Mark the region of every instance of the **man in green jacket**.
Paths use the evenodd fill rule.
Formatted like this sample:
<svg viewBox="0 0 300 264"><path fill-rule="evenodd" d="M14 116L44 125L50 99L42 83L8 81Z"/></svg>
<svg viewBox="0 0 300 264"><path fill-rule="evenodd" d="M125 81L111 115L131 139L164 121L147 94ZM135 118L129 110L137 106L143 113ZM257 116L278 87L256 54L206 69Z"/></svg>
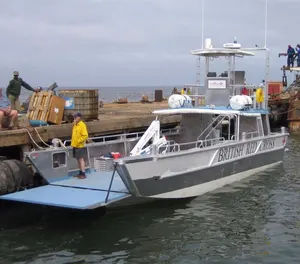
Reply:
<svg viewBox="0 0 300 264"><path fill-rule="evenodd" d="M19 77L19 72L15 71L14 71L13 75L14 75L13 79L10 81L6 91L7 98L8 98L11 104L11 106L12 110L16 110L19 111L20 109L20 104L19 97L21 92L21 88L22 86L28 90L35 92L38 92L38 89L33 89L30 85L25 82L20 78Z"/></svg>

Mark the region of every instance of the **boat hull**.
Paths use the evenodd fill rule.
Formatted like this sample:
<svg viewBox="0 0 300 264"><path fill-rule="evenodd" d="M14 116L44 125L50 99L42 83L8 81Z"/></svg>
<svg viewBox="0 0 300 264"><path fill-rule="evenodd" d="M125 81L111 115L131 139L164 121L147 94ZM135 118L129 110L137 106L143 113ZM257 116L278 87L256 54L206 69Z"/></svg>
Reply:
<svg viewBox="0 0 300 264"><path fill-rule="evenodd" d="M203 193L203 186L207 186L213 184L218 186L219 182L227 184L226 179L233 176L234 179L239 180L245 174L262 170L270 165L276 164L283 160L284 149L280 149L275 151L255 155L250 157L246 157L237 161L234 161L219 165L210 167L204 169L192 171L174 176L167 177L156 180L153 177L145 179L140 179L134 181L140 193L144 196L167 198L178 198L196 196ZM230 184L233 180L228 180ZM198 189L194 187L198 185Z"/></svg>
<svg viewBox="0 0 300 264"><path fill-rule="evenodd" d="M153 198L159 198L166 199L194 197L221 187L225 185L247 177L252 174L282 162L284 154L286 139L286 135L272 137L267 139L255 140L218 147L192 151L173 155L142 159L127 162L123 165L126 169L127 173L133 181L139 196ZM231 155L225 155L225 150L229 150L233 152ZM226 156L227 160L223 158Z"/></svg>
<svg viewBox="0 0 300 264"><path fill-rule="evenodd" d="M283 133L267 137L257 138L245 141L231 141L204 148L194 147L186 150L164 154L124 158L116 161L114 166L115 170L106 172L89 169L86 179L82 180L72 177L66 166L57 167L56 175L61 175L53 182L53 174L44 173L43 177L49 181L48 185L1 196L0 199L83 210L101 207L115 207L135 205L162 199L175 199L192 198L217 189L275 165L282 162L287 135ZM38 171L43 171L45 162L52 156L58 153L66 155L67 150L59 150L53 149L45 152L29 154L28 158Z"/></svg>
<svg viewBox="0 0 300 264"><path fill-rule="evenodd" d="M107 208L112 208L129 206L152 202L159 200L174 199L185 199L194 198L202 195L206 193L214 191L227 185L247 178L255 174L268 169L278 166L282 164L282 160L273 162L258 167L252 168L245 170L226 176L213 180L201 183L187 187L183 188L175 189L171 191L167 191L157 194L146 197L138 197L132 196L114 203L107 205ZM197 171L190 175L181 175L187 177L196 177L204 174L205 173L213 173L213 171ZM146 185L147 186L146 182L139 184L137 182L137 186L141 188ZM170 179L169 183L172 184L171 179ZM228 165L225 167L229 167L229 163Z"/></svg>

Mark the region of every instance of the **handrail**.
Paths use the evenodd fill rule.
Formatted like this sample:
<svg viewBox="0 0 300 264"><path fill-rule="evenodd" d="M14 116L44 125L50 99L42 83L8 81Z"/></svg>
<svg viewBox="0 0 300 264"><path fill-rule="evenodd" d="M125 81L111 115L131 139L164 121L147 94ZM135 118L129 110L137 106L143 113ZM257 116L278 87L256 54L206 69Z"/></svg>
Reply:
<svg viewBox="0 0 300 264"><path fill-rule="evenodd" d="M197 137L197 140L200 140L201 136L209 129L210 129L219 118L221 118L221 122L223 121L225 117L231 118L230 117L229 115L219 115L215 118L217 119L215 119L207 126L205 130L203 130L201 134ZM209 134L214 130L214 129L211 130ZM219 121L217 125L219 125L220 122Z"/></svg>
<svg viewBox="0 0 300 264"><path fill-rule="evenodd" d="M168 141L168 143L164 145L158 147L157 152L157 153L161 154L165 154L167 152L163 153L164 152L160 153L160 150L163 149L167 150L167 149L172 147L174 148L170 151L168 152L177 152L181 151L181 147L183 146L190 145L196 148L207 147L207 146L208 145L203 143L214 142L218 142L215 144L211 144L212 145L216 145L217 143L221 143L222 144L226 141L224 137L218 137L220 138L216 138L204 140L199 140L190 142L182 143L177 143L174 141Z"/></svg>
<svg viewBox="0 0 300 264"><path fill-rule="evenodd" d="M213 142L212 143L216 141L218 143L223 142L220 144L222 144L226 141L224 137L220 137L218 138L214 138L210 139L200 140L196 142L196 148L203 148L207 147L207 143L209 142ZM217 144L212 144L209 146L215 145Z"/></svg>
<svg viewBox="0 0 300 264"><path fill-rule="evenodd" d="M260 88L264 88L267 86L263 85L257 85L241 84L237 84L233 85L231 84L228 86L235 88L242 88L244 87L249 89L254 88L252 89Z"/></svg>
<svg viewBox="0 0 300 264"><path fill-rule="evenodd" d="M171 152L176 152L175 149L176 151L176 146L177 148L177 152L179 152L180 150L180 144L176 143L173 139L172 141L168 141L167 144L159 146L157 150L157 153L161 154L165 154L168 148L171 148L173 146L172 150L168 151ZM165 152L160 153L160 150L164 148L166 150L164 150ZM182 143L185 144L190 144L188 143Z"/></svg>
<svg viewBox="0 0 300 264"><path fill-rule="evenodd" d="M113 135L109 135L105 136L95 137L88 138L88 140L102 140L105 144L105 142L114 140L116 137L120 139L126 138L130 136L134 136L133 137L129 139L134 139L134 138L138 139L144 132L136 132L134 133L119 134ZM65 139L64 144L72 141L70 140L66 140ZM109 140L110 139L112 140Z"/></svg>
<svg viewBox="0 0 300 264"><path fill-rule="evenodd" d="M210 123L206 128L206 129L203 130L201 134L197 137L197 141L200 140L201 136L211 127L212 127L215 121L219 119L219 117L223 117L220 115L218 116L217 117L217 118Z"/></svg>
<svg viewBox="0 0 300 264"><path fill-rule="evenodd" d="M200 87L200 88L204 86L206 84L199 85L201 84L184 84L184 88L187 87L185 88L192 87Z"/></svg>
<svg viewBox="0 0 300 264"><path fill-rule="evenodd" d="M188 96L192 98L195 97L205 97L204 93L203 95L190 95Z"/></svg>
<svg viewBox="0 0 300 264"><path fill-rule="evenodd" d="M205 140L207 140L208 136L210 136L211 133L216 130L216 129L222 122L222 120L223 122L225 118L228 117L229 121L230 119L230 117L229 116L223 116L220 120L215 126L216 127L213 127L211 131L206 135ZM214 121L216 121L215 119Z"/></svg>
<svg viewBox="0 0 300 264"><path fill-rule="evenodd" d="M243 132L242 135L244 135L245 139L249 139L250 138L246 137L250 135L251 136L250 139L257 137L259 137L259 131L256 131L252 132ZM236 139L236 135L232 135L231 140L235 141ZM274 134L276 134L275 132Z"/></svg>
<svg viewBox="0 0 300 264"><path fill-rule="evenodd" d="M175 152L176 146L177 148L178 153L180 150L180 144L175 142L173 139L172 141L168 141L170 142L169 147L173 146L172 150L169 152Z"/></svg>
<svg viewBox="0 0 300 264"><path fill-rule="evenodd" d="M179 132L179 128L173 128L169 129L163 129L160 131L161 135L165 135L165 134L169 135L178 134ZM170 133L167 133L168 132Z"/></svg>
<svg viewBox="0 0 300 264"><path fill-rule="evenodd" d="M129 140L136 139L136 140L139 139L145 132L144 130L143 132L139 132L122 134L111 135L95 137L88 138L88 140L102 140L103 143L110 141L115 141L115 138L119 138L116 140L127 139L131 139ZM170 135L179 133L179 129L175 129L175 128L173 129L163 129L161 130L161 134L165 134ZM65 144L71 142L71 140L65 140L63 143ZM169 133L165 133L168 131L169 131Z"/></svg>
<svg viewBox="0 0 300 264"><path fill-rule="evenodd" d="M242 138L244 135L245 139L248 139L247 135L248 137L250 135L251 136L250 139L254 138L259 136L259 131L254 131L252 132L246 132L248 133L244 132L242 134ZM254 136L255 135L257 136Z"/></svg>

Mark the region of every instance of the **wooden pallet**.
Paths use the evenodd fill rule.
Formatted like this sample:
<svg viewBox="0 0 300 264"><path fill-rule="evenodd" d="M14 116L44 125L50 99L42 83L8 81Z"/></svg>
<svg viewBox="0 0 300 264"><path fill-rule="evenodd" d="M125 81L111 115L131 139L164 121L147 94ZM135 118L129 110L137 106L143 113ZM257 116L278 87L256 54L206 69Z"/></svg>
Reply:
<svg viewBox="0 0 300 264"><path fill-rule="evenodd" d="M47 122L50 110L52 97L55 93L51 91L43 91L38 93L34 93L31 97L28 109L27 115L30 120L38 120L42 121Z"/></svg>

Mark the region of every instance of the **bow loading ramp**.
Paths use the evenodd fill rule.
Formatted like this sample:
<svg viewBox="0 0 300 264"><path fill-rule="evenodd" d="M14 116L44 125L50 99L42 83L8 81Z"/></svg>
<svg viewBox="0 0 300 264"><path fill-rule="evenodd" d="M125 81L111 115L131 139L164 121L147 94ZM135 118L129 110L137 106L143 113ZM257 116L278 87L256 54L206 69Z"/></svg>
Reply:
<svg viewBox="0 0 300 264"><path fill-rule="evenodd" d="M117 171L112 172L104 172L90 171L86 173L87 179L80 179L73 177L69 177L63 180L53 182L47 185L0 196L0 199L5 200L43 205L66 208L77 209L81 210L92 209L105 206L111 203L130 197L131 195Z"/></svg>

